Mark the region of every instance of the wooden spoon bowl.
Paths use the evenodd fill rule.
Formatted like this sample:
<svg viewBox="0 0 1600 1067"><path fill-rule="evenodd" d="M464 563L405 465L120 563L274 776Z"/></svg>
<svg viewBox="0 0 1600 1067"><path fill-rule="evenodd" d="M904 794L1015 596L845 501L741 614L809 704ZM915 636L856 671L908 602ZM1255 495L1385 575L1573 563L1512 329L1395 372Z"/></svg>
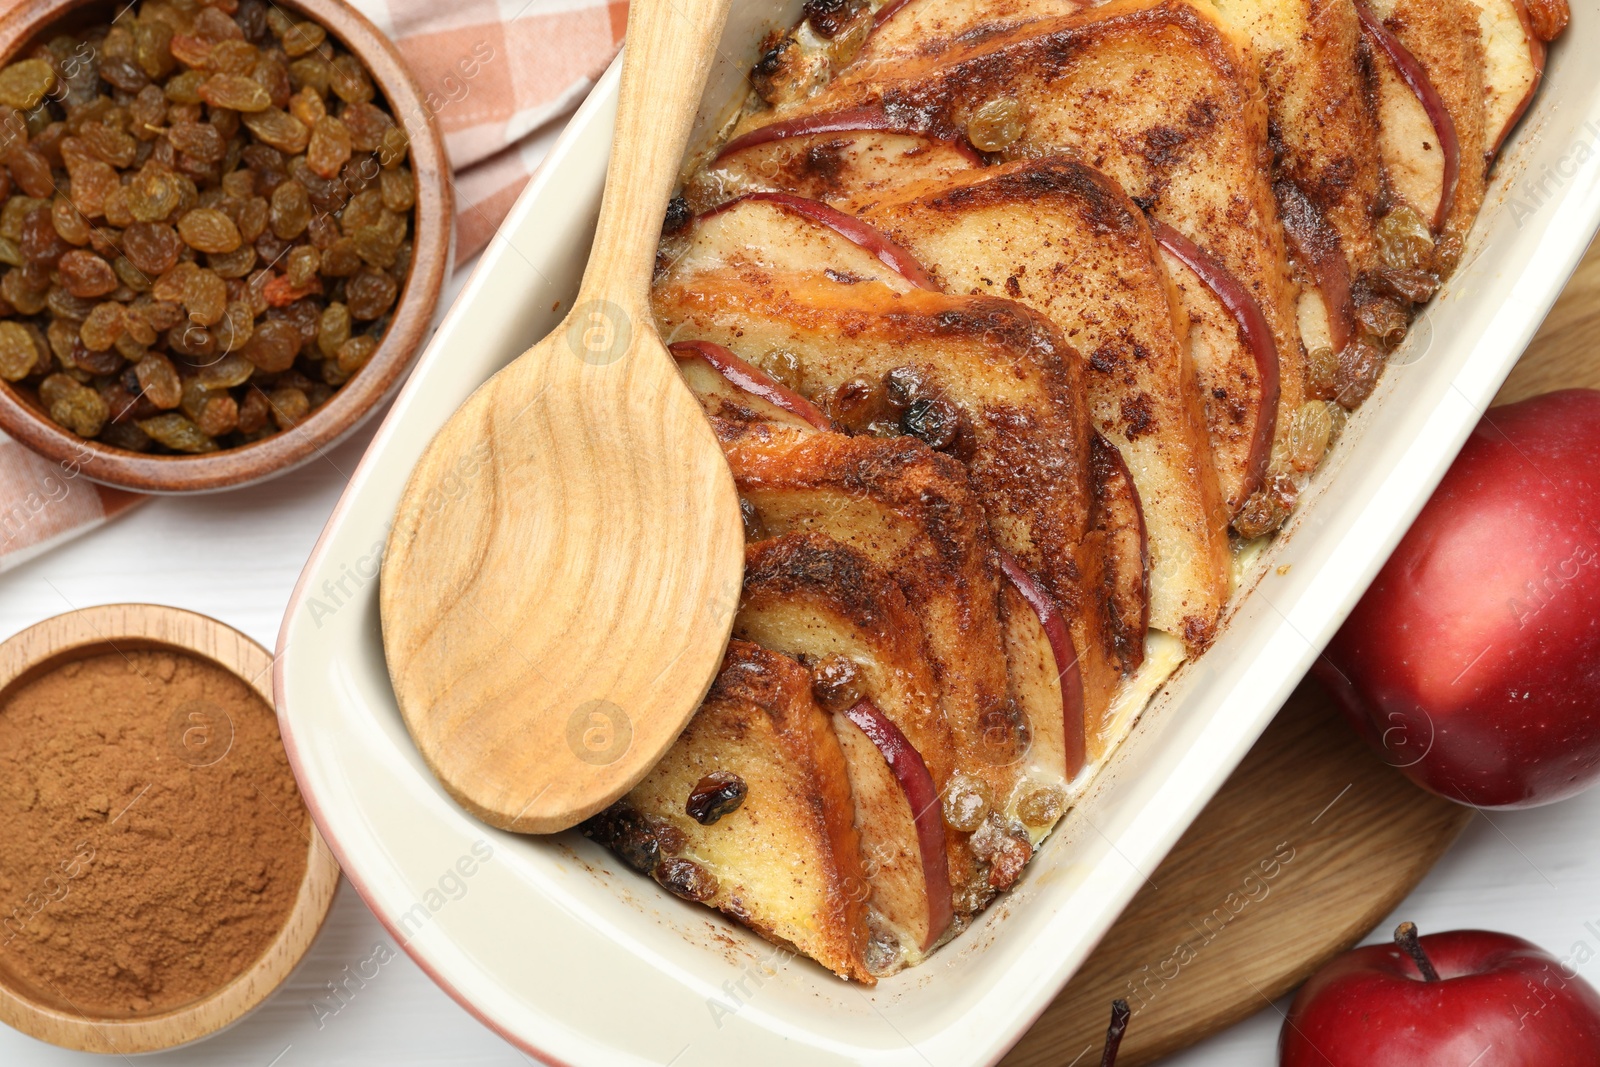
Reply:
<svg viewBox="0 0 1600 1067"><path fill-rule="evenodd" d="M74 1050L124 1056L173 1048L213 1034L239 1019L273 993L306 954L330 910L340 878L340 869L314 824L309 824L305 871L288 917L261 956L236 978L201 999L165 1012L140 1017L100 1018L76 1012L39 993L0 966L0 1021L37 1039ZM76 610L39 623L0 644L0 706L19 687L66 662L106 652L139 649L168 649L215 663L242 680L272 708L271 654L246 636L209 617L169 607L123 603Z"/></svg>
<svg viewBox="0 0 1600 1067"><path fill-rule="evenodd" d="M635 0L630 9L616 131L594 248L574 307L558 329L480 387L435 436L414 470L398 508L381 572L380 607L388 668L402 716L424 759L451 795L478 818L500 828L541 833L566 829L614 801L648 772L688 723L721 663L741 589L743 530L731 473L709 425L653 327L648 291L661 225L730 0Z"/></svg>
<svg viewBox="0 0 1600 1067"><path fill-rule="evenodd" d="M342 0L273 0L276 7L318 23L362 61L410 143L410 165L416 180L412 263L379 348L363 368L297 427L248 445L197 456L139 454L78 437L47 417L33 388L0 382L0 429L50 460L75 467L93 481L146 493L208 492L251 484L283 473L322 455L360 427L396 389L426 337L451 262L455 205L448 162L432 113L397 49L368 19ZM128 0L24 0L0 14L0 67L49 35L110 21Z"/></svg>

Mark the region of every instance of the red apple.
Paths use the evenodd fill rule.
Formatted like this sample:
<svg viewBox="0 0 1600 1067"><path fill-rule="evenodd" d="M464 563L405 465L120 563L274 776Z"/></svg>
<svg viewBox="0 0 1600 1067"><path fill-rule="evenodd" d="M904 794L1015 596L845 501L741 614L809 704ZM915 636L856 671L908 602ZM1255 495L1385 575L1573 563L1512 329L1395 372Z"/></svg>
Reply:
<svg viewBox="0 0 1600 1067"><path fill-rule="evenodd" d="M1409 922L1396 931L1396 945L1371 945L1348 952L1326 965L1297 992L1280 1036L1280 1067L1591 1067L1600 1063L1600 996L1587 982L1539 947L1511 935L1475 930L1453 931L1419 938Z"/></svg>
<svg viewBox="0 0 1600 1067"><path fill-rule="evenodd" d="M1443 183L1433 221L1433 229L1440 230L1450 215L1460 167L1460 144L1453 120L1446 105L1418 60L1366 5L1358 0L1356 7L1363 32L1376 47L1381 50L1424 109L1433 127L1443 155Z"/></svg>
<svg viewBox="0 0 1600 1067"><path fill-rule="evenodd" d="M701 358L732 385L805 421L820 430L834 430L833 423L823 411L801 394L782 385L763 371L741 359L725 347L711 342L696 340L672 343L668 349L679 359Z"/></svg>
<svg viewBox="0 0 1600 1067"><path fill-rule="evenodd" d="M866 131L915 135L952 146L963 154L977 167L983 164L982 158L965 140L945 140L894 117L880 104L870 104L831 112L811 114L773 122L757 128L727 142L716 155L714 163L742 150L773 141L818 134L834 134ZM885 15L879 11L879 22Z"/></svg>
<svg viewBox="0 0 1600 1067"><path fill-rule="evenodd" d="M1358 730L1381 755L1425 788L1461 802L1484 807L1531 807L1574 794L1600 779L1600 391L1569 389L1489 410L1417 520L1318 662L1317 670Z"/></svg>
<svg viewBox="0 0 1600 1067"><path fill-rule="evenodd" d="M905 795L915 824L927 892L929 919L924 951L936 943L953 920L953 900L947 864L947 850L940 796L922 758L900 729L869 700L863 699L843 713L879 750Z"/></svg>
<svg viewBox="0 0 1600 1067"><path fill-rule="evenodd" d="M913 256L875 228L857 218L821 202L786 193L762 191L743 194L704 213L701 218L712 217L745 202L762 202L771 203L833 230L850 242L866 250L891 269L919 288L937 292L941 290Z"/></svg>
<svg viewBox="0 0 1600 1067"><path fill-rule="evenodd" d="M1067 778L1072 779L1080 772L1086 760L1086 733L1083 686L1077 654L1066 620L1049 594L1023 569L1018 561L1008 553L999 551L1003 573L1035 612L1050 644L1056 662L1063 705L1063 742Z"/></svg>
<svg viewBox="0 0 1600 1067"><path fill-rule="evenodd" d="M1237 504L1242 505L1261 485L1266 473L1274 440L1280 392L1280 367L1276 341L1257 301L1226 267L1187 237L1160 220L1150 219L1150 228L1157 242L1199 278L1215 295L1236 322L1254 357L1261 390L1260 406L1253 430L1246 478L1238 494Z"/></svg>

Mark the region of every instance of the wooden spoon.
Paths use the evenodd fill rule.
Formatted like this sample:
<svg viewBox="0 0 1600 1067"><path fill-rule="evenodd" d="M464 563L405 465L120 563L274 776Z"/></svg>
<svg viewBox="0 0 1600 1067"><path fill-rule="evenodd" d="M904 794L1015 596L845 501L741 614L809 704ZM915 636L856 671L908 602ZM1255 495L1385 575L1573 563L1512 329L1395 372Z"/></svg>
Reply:
<svg viewBox="0 0 1600 1067"><path fill-rule="evenodd" d="M681 732L707 690L721 662L742 585L743 533L734 483L710 426L654 330L647 291L664 215L728 10L730 0L635 0L630 9L616 129L595 242L577 300L559 328L479 388L436 435L411 476L397 512L381 574L380 611L389 672L404 721L428 765L453 797L477 817L505 830L546 833L568 828L616 800L646 774Z"/></svg>

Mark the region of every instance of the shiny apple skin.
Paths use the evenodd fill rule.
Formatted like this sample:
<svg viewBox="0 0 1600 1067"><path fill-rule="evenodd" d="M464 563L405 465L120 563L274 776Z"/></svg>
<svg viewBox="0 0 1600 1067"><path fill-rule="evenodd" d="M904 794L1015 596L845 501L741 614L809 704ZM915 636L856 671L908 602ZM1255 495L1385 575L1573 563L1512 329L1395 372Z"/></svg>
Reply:
<svg viewBox="0 0 1600 1067"><path fill-rule="evenodd" d="M1566 389L1488 411L1424 510L1321 658L1317 670L1357 729L1383 758L1428 790L1463 803L1498 808L1538 806L1575 794L1600 778L1600 391Z"/></svg>
<svg viewBox="0 0 1600 1067"><path fill-rule="evenodd" d="M1414 963L1393 943L1357 948L1331 961L1299 990L1287 1016L1279 1042L1279 1067L1521 1067L1597 1067L1600 1063L1600 995L1582 978L1537 946L1512 935L1467 929L1428 935L1419 940L1442 980L1424 983Z"/></svg>

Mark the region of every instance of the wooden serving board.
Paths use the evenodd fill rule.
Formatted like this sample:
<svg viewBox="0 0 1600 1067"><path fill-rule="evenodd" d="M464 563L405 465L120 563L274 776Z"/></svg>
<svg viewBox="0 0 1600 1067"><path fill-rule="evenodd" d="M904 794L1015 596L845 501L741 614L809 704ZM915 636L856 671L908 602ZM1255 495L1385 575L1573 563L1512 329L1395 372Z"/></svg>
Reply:
<svg viewBox="0 0 1600 1067"><path fill-rule="evenodd" d="M1082 967L1001 1067L1093 1067L1098 1061L1113 997L1126 998L1135 1012L1117 1060L1119 1067L1136 1067L1183 1048L1267 1006L1365 935L1407 895L1449 847L1474 812L1422 791L1371 753L1344 723L1319 685L1307 679ZM1502 404L1558 388L1600 386L1600 249L1591 248L1496 400Z"/></svg>

